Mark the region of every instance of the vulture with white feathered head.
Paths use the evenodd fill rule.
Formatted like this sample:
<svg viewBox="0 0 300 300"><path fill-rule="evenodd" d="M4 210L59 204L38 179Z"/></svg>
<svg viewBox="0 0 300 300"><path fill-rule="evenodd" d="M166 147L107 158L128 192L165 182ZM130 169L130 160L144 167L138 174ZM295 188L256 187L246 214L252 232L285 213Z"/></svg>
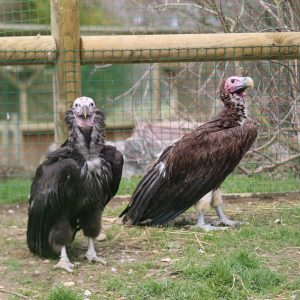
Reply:
<svg viewBox="0 0 300 300"><path fill-rule="evenodd" d="M88 237L88 249L85 255L89 261L105 263L103 259L97 256L94 246L94 239L98 236L101 226L101 216L103 209L116 193L118 189L122 173L123 161L123 156L116 148L105 144L104 135L105 126L103 113L96 107L93 99L86 97L79 97L74 102L72 108L67 111L65 120L68 126L68 138L60 148L49 154L45 162L38 167L32 183L29 200L27 236L27 243L30 251L42 257L47 257L60 254L60 261L54 268L62 268L71 273L74 265L70 263L66 249L71 243L79 229L83 230L84 235Z"/></svg>

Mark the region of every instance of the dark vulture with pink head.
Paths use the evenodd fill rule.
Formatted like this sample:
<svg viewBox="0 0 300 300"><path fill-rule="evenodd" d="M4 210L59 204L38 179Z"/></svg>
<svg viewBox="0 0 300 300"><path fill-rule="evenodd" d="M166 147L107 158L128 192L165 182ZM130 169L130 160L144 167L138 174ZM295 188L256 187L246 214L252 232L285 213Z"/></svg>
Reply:
<svg viewBox="0 0 300 300"><path fill-rule="evenodd" d="M255 140L258 132L255 123L247 116L247 106L245 100L247 87L253 87L253 80L249 77L232 76L222 83L220 90L220 97L224 105L224 109L210 121L200 126L193 131L185 135L179 140L164 150L160 156L150 167L134 191L129 205L121 214L124 223L131 225L164 225L185 211L207 194L214 194L228 175L234 170ZM219 206L217 212L220 218L225 216ZM203 216L199 216L198 224L204 224Z"/></svg>
<svg viewBox="0 0 300 300"><path fill-rule="evenodd" d="M74 265L70 263L66 249L71 243L77 231L81 229L88 238L88 249L85 255L89 261L105 263L95 252L93 240L98 236L101 226L101 215L105 206L117 192L122 174L123 160L122 154L114 147L105 144L104 135L104 114L96 108L93 99L86 97L79 97L74 102L72 108L67 111L65 120L68 126L68 139L59 149L49 154L45 162L38 167L32 183L29 200L27 236L27 243L30 251L42 257L47 257L60 254L60 261L54 268L62 268L72 273Z"/></svg>

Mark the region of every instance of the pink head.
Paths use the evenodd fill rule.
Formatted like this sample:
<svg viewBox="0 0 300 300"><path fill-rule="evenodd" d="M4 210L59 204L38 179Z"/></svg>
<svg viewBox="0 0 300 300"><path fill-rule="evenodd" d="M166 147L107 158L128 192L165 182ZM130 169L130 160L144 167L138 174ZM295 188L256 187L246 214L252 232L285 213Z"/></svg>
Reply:
<svg viewBox="0 0 300 300"><path fill-rule="evenodd" d="M252 87L253 89L254 83L251 77L247 77L231 76L224 82L223 92L225 92L225 94L230 95L236 94L241 97L244 97L246 94L245 90L249 87Z"/></svg>

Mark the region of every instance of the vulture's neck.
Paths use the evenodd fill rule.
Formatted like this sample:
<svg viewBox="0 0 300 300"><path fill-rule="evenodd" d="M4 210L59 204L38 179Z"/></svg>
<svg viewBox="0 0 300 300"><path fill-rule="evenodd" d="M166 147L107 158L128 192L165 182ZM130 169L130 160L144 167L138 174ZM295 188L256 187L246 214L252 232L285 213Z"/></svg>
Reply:
<svg viewBox="0 0 300 300"><path fill-rule="evenodd" d="M248 114L247 107L245 100L245 96L236 94L228 94L224 93L222 94L221 95L221 99L223 102L225 106L224 112L233 119L239 125L243 125L247 118L248 118Z"/></svg>
<svg viewBox="0 0 300 300"><path fill-rule="evenodd" d="M69 119L65 118L68 124L69 133L68 142L68 146L75 148L81 153L86 160L92 159L93 158L98 157L101 150L104 146L105 142L104 128L105 128L104 120L102 119L102 115L95 115L93 127L88 127L80 128L74 124L74 118Z"/></svg>
<svg viewBox="0 0 300 300"><path fill-rule="evenodd" d="M97 157L99 154L104 145L104 135L103 131L99 131L95 125L94 127L81 129L77 127L75 128L74 137L74 144L78 151L88 160L94 157Z"/></svg>

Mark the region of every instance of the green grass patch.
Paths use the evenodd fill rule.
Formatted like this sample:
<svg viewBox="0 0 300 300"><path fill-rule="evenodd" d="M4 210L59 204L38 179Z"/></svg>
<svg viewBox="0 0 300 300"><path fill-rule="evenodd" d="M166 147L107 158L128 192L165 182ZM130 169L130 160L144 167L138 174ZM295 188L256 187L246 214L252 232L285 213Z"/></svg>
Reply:
<svg viewBox="0 0 300 300"><path fill-rule="evenodd" d="M291 174L287 174L286 177L280 178L273 177L267 174L260 174L249 177L239 174L235 174L228 177L222 185L222 189L224 193L268 193L285 192L300 191L300 178ZM31 179L27 178L14 178L10 179L0 180L0 204L23 203L27 201L31 183ZM122 178L117 195L131 195L134 191L135 188L141 179L141 177L134 177L130 178Z"/></svg>
<svg viewBox="0 0 300 300"><path fill-rule="evenodd" d="M117 195L131 195L133 192L135 188L141 179L141 177L134 177L130 178L122 178Z"/></svg>
<svg viewBox="0 0 300 300"><path fill-rule="evenodd" d="M285 192L300 191L300 177L295 176L292 174L285 174L281 177L275 176L271 174L258 174L254 176L247 176L239 174L235 174L229 176L224 182L221 187L224 193L270 193Z"/></svg>
<svg viewBox="0 0 300 300"><path fill-rule="evenodd" d="M5 207L0 218L0 248L4 249L0 263L0 269L3 273L1 284L6 290L16 292L34 299L64 299L68 300L83 299L85 290L91 291L90 300L105 299L149 300L171 299L175 300L190 299L291 299L300 296L299 258L300 240L299 222L300 210L299 206L300 198L282 198L272 201L231 202L228 209L224 207L225 212L233 219L247 221L249 225L243 225L237 230L206 232L200 230L178 226L156 227L133 227L112 223L110 217L114 218L123 204L115 202L104 213L104 224L108 240L95 244L97 253L107 260L107 265L90 264L83 256L87 248L87 240L80 231L67 251L71 261L81 263L72 275L59 270L52 270L58 259L51 259L47 262L30 253L26 246L26 227L27 213L22 207L10 215ZM185 218L192 218L194 212L190 210L185 213ZM73 281L75 286L65 288L64 284ZM273 223L277 219L281 219L282 223ZM15 299L12 294L11 299Z"/></svg>
<svg viewBox="0 0 300 300"><path fill-rule="evenodd" d="M1 261L1 265L2 264L7 267L11 269L12 270L19 270L21 268L22 264L19 260L13 259L5 259Z"/></svg>
<svg viewBox="0 0 300 300"><path fill-rule="evenodd" d="M109 279L106 283L106 291L116 293L128 299L243 299L255 295L271 295L279 291L283 288L287 281L285 277L274 272L264 266L255 254L241 250L237 250L225 256L210 261L207 266L200 266L198 262L191 257L186 256L186 262L189 258L190 262L182 271L177 272L177 277L162 276L161 278L150 278L144 275L144 273L137 272L139 279L134 276L128 277L125 283L121 276Z"/></svg>
<svg viewBox="0 0 300 300"><path fill-rule="evenodd" d="M82 296L78 296L80 295L76 292L68 288L61 286L57 287L53 287L46 299L49 300L82 300L83 298Z"/></svg>
<svg viewBox="0 0 300 300"><path fill-rule="evenodd" d="M0 204L20 203L25 202L28 200L28 195L30 190L31 180L32 179L26 178L14 178L10 179L0 180Z"/></svg>

